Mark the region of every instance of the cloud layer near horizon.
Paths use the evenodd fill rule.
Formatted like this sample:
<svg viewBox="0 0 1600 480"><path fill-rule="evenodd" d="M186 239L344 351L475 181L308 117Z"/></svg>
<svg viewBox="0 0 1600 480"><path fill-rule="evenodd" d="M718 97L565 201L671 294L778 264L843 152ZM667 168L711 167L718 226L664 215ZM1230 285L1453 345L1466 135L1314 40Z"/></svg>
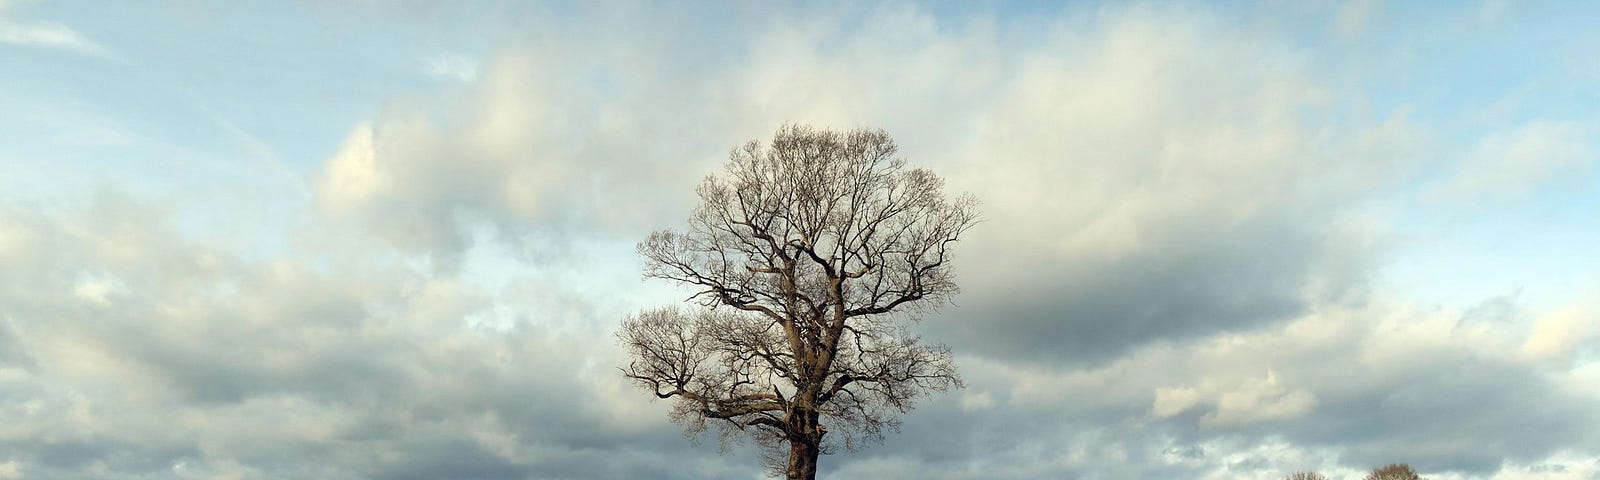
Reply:
<svg viewBox="0 0 1600 480"><path fill-rule="evenodd" d="M139 185L106 184L101 194L52 203L15 199L0 208L0 413L0 478L749 478L760 474L759 462L738 446L728 455L682 440L660 403L620 382L611 330L630 310L682 299L681 291L640 282L631 242L686 215L697 179L717 169L729 148L790 123L887 129L912 163L930 167L982 201L985 221L959 249L960 298L916 328L954 348L970 388L925 401L883 445L824 459L824 475L848 478L1277 478L1306 468L1342 476L1391 461L1409 461L1435 478L1598 478L1600 307L1581 294L1554 306L1529 307L1513 292L1460 305L1432 305L1383 289L1384 268L1407 254L1404 222L1419 210L1472 215L1472 202L1506 202L1554 190L1593 199L1595 186L1562 183L1594 174L1596 124L1592 118L1518 118L1479 129L1464 149L1446 144L1460 133L1364 87L1383 78L1258 18L1204 7L1139 6L1072 9L1044 22L947 16L911 4L768 12L581 9L534 14L460 84L391 99L304 170L309 198L271 178L248 180L261 189L199 198L128 194ZM245 235L205 222L195 201L226 207ZM1340 15L1336 34L1356 43L1372 12Z"/></svg>

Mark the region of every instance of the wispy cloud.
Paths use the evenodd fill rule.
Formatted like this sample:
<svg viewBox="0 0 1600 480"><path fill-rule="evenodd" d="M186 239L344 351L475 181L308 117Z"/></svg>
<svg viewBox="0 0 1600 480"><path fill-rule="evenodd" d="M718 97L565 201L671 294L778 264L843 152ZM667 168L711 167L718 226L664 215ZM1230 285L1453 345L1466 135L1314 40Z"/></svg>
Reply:
<svg viewBox="0 0 1600 480"><path fill-rule="evenodd" d="M469 83L478 79L480 71L479 61L463 56L457 55L440 55L422 59L422 72L430 76L441 79L459 81L465 83Z"/></svg>
<svg viewBox="0 0 1600 480"><path fill-rule="evenodd" d="M112 56L112 51L78 32L64 25L48 22L26 22L9 19L0 18L0 43L24 46L59 49L100 56ZM0 15L5 11L0 8Z"/></svg>
<svg viewBox="0 0 1600 480"><path fill-rule="evenodd" d="M1456 175L1436 192L1436 196L1451 198L1469 198L1484 195L1507 198L1523 195L1543 185L1565 179L1584 178L1598 159L1592 143L1593 128L1576 122L1531 121L1508 131L1494 133L1480 141L1475 150L1462 162Z"/></svg>
<svg viewBox="0 0 1600 480"><path fill-rule="evenodd" d="M114 56L111 50L69 27L54 22L21 20L16 17L17 6L25 2L17 0L0 0L0 43L29 47L52 48L93 55L110 57Z"/></svg>

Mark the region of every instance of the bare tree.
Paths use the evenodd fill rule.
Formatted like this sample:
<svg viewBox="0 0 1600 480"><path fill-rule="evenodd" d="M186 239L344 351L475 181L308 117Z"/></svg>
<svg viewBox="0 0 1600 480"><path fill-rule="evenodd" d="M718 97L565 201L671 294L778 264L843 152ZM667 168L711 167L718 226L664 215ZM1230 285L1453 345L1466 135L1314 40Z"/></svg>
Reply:
<svg viewBox="0 0 1600 480"><path fill-rule="evenodd" d="M1365 480L1423 480L1408 464L1402 463L1395 463L1373 470L1369 475L1365 477Z"/></svg>
<svg viewBox="0 0 1600 480"><path fill-rule="evenodd" d="M1318 473L1307 471L1303 471L1292 474L1284 480L1328 480L1328 478Z"/></svg>
<svg viewBox="0 0 1600 480"><path fill-rule="evenodd" d="M941 305L958 291L951 272L951 245L977 221L972 198L946 199L941 178L926 169L908 169L890 136L879 130L830 131L785 125L766 148L754 141L732 151L722 175L708 176L697 190L701 203L691 215L687 231L657 230L637 246L646 263L644 277L668 280L694 289L690 307L645 310L624 320L617 336L633 357L623 374L657 397L676 401L672 416L692 434L703 432L709 423L721 429L724 442L747 435L764 448L768 465L789 479L815 479L818 457L840 445L852 450L863 440L881 440L884 429L898 429L897 414L908 412L920 395L961 386L947 346L923 344L905 328L927 309Z"/></svg>

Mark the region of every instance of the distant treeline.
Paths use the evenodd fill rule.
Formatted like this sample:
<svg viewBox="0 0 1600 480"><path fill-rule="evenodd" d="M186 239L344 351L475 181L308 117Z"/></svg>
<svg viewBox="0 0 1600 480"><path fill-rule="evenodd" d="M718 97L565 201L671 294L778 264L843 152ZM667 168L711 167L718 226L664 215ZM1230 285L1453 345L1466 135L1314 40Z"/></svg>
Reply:
<svg viewBox="0 0 1600 480"><path fill-rule="evenodd" d="M1374 469L1363 480L1425 480L1416 473L1407 463L1396 463ZM1299 472L1289 476L1285 480L1328 480L1326 476L1313 472Z"/></svg>

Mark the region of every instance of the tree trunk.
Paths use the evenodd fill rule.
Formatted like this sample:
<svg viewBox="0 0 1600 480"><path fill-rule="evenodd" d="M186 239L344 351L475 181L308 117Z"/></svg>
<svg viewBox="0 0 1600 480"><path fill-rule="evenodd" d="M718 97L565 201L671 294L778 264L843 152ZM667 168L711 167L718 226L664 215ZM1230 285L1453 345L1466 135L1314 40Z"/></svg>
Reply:
<svg viewBox="0 0 1600 480"><path fill-rule="evenodd" d="M790 455L785 473L787 480L815 480L822 437L825 432L819 426L820 415L814 410L798 408L789 415L789 430L798 434L790 439Z"/></svg>
<svg viewBox="0 0 1600 480"><path fill-rule="evenodd" d="M786 471L786 480L815 480L816 472L820 451L817 445L811 442L803 441L790 441L790 454Z"/></svg>

